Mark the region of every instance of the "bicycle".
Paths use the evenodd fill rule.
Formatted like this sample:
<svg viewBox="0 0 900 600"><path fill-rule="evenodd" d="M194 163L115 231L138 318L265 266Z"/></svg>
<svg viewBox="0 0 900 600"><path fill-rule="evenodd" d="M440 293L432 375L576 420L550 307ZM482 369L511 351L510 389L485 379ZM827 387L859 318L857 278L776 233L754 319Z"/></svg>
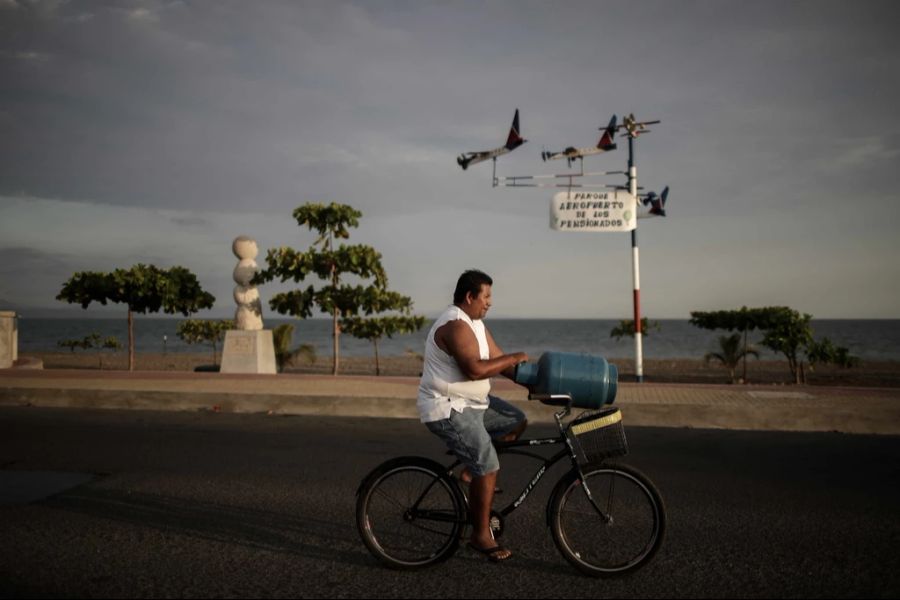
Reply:
<svg viewBox="0 0 900 600"><path fill-rule="evenodd" d="M566 560L583 573L597 577L617 576L632 572L650 561L662 544L666 526L666 510L659 492L647 477L632 467L606 460L628 453L618 408L608 408L583 413L565 426L562 421L572 413L572 398L567 395L533 395L528 399L566 408L554 414L559 432L557 437L529 439L493 443L499 454L518 454L543 462L520 494L503 509L491 512L491 525L495 538L502 536L505 518L524 502L550 467L568 456L573 467L558 480L547 503L547 519L555 545ZM387 460L364 477L357 491L356 522L363 542L370 552L385 565L397 569L417 569L445 561L455 553L469 521L468 501L452 471L462 463L458 460L447 466L421 456L406 456ZM561 449L548 459L518 448L561 445Z"/></svg>

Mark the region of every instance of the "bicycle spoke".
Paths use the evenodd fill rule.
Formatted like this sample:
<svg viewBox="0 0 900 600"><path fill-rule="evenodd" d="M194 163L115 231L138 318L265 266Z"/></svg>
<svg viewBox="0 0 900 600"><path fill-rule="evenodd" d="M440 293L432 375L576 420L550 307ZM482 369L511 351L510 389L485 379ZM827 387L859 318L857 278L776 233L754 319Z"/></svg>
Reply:
<svg viewBox="0 0 900 600"><path fill-rule="evenodd" d="M560 479L552 495L549 510L553 539L563 556L579 570L593 576L613 576L633 571L649 561L661 545L665 529L665 508L653 484L633 468L615 463L586 464ZM460 542L460 533L467 524L465 499L455 482L448 478L446 468L428 459L412 457L389 460L368 476L357 501L357 524L364 542L373 555L391 567L407 569L419 568L444 560L454 553ZM562 452L551 463L568 455Z"/></svg>
<svg viewBox="0 0 900 600"><path fill-rule="evenodd" d="M446 531L443 531L429 528L417 522L410 522L409 525L423 531L433 533L439 535L446 535Z"/></svg>
<svg viewBox="0 0 900 600"><path fill-rule="evenodd" d="M374 493L384 498L392 503L398 507L403 508L408 505L395 499L386 492L386 491L379 487L374 490Z"/></svg>
<svg viewBox="0 0 900 600"><path fill-rule="evenodd" d="M376 557L395 567L410 568L426 565L449 556L457 548L462 506L446 478L441 475L442 471L418 465L432 463L423 459L410 458L405 466L402 461L397 467L371 479L367 490L361 493L357 517L363 540Z"/></svg>
<svg viewBox="0 0 900 600"><path fill-rule="evenodd" d="M595 467L584 472L585 482L597 507L590 500L580 481L574 479L554 503L553 537L562 553L578 568L590 574L601 575L615 574L636 568L648 560L660 543L664 516L656 494L642 478L621 468ZM605 514L598 512L598 507L605 507Z"/></svg>

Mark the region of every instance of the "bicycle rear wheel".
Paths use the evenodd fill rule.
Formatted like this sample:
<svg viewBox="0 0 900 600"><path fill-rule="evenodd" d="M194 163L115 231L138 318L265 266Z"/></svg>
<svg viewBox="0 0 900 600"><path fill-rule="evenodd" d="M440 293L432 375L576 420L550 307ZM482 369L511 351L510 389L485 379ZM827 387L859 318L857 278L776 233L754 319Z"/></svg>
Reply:
<svg viewBox="0 0 900 600"><path fill-rule="evenodd" d="M400 457L380 465L364 480L358 492L356 516L358 529L365 545L374 556L391 568L414 569L438 563L450 557L458 547L461 531L467 520L464 500L458 486L438 463L421 457Z"/></svg>
<svg viewBox="0 0 900 600"><path fill-rule="evenodd" d="M560 480L552 494L549 507L553 539L563 556L579 570L591 576L602 577L620 575L636 570L648 562L661 546L665 531L666 517L664 504L656 488L646 477L631 467L609 463L588 465L582 468L588 489L603 514L599 514L588 498L575 469Z"/></svg>

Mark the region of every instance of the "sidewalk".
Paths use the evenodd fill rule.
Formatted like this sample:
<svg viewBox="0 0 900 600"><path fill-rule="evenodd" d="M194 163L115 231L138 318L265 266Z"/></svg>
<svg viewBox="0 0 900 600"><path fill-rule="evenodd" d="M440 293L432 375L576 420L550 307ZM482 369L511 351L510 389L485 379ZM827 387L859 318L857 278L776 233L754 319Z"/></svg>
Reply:
<svg viewBox="0 0 900 600"><path fill-rule="evenodd" d="M181 372L0 369L0 406L24 406L192 411L203 410L227 412L405 418L418 418L415 405L418 377L394 377L309 375L251 375ZM799 386L741 386L686 384L620 383L615 405L620 407L627 425L793 431L837 431L847 433L900 434L900 388L850 388ZM527 390L502 378L494 381L494 392L522 407L534 422L552 421L555 408L527 401Z"/></svg>

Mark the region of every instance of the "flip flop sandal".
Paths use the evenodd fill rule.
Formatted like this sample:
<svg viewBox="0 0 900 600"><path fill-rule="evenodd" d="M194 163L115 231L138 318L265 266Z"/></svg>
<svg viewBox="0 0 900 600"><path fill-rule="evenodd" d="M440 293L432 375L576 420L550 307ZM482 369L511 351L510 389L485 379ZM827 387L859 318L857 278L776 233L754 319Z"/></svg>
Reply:
<svg viewBox="0 0 900 600"><path fill-rule="evenodd" d="M503 558L498 555L502 552L509 552L508 549L500 545L494 546L490 548L480 548L472 543L470 541L467 545L468 548L483 555L491 562L498 563L509 559L513 557L512 552Z"/></svg>

